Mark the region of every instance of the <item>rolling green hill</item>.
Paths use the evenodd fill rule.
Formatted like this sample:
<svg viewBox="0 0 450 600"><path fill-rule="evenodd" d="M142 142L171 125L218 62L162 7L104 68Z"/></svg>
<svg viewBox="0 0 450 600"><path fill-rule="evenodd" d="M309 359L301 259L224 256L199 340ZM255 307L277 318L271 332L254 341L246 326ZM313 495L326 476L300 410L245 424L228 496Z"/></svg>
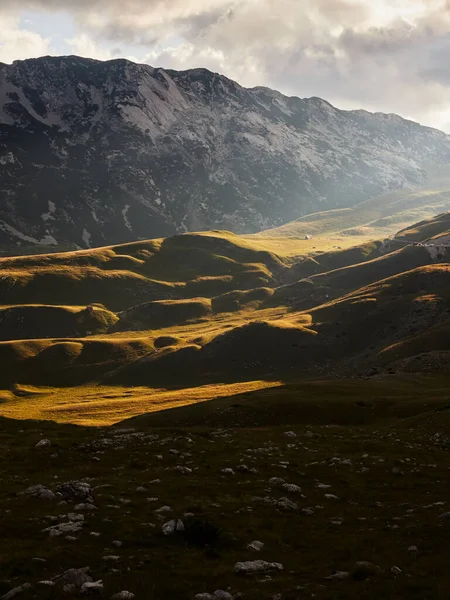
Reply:
<svg viewBox="0 0 450 600"><path fill-rule="evenodd" d="M254 235L255 239L288 238L302 238L306 235L317 236L331 235L354 236L367 236L374 235L379 238L386 237L411 224L427 218L433 218L436 214L450 210L450 189L430 189L428 190L410 191L406 190L393 192L364 201L351 208L333 210L315 213L301 218L275 229L270 229Z"/></svg>
<svg viewBox="0 0 450 600"><path fill-rule="evenodd" d="M278 255L265 245L266 235L241 237L225 232L209 232L76 252L0 258L0 355L3 367L0 377L0 387L5 390L0 414L21 417L42 412L63 419L109 423L160 406L165 393L171 391L170 406L203 402L208 396L234 394L243 384L255 390L314 377L370 377L390 374L446 371L450 350L445 333L450 325L450 278L445 239L450 233L449 212L422 221L384 239L369 240L347 235L357 245L331 249L327 235L350 223L346 210L301 220L324 225L307 253L300 249L314 240L298 240L299 257L288 250ZM400 217L424 196L415 194L390 195L375 209L373 200L355 208L358 219L376 217L397 207ZM124 403L108 401L109 394L94 392L106 386L116 391L136 386L144 390ZM38 389L26 403L13 390L23 385ZM447 201L446 192L430 194L437 203ZM286 247L292 249L293 239L278 237ZM65 392L54 393L55 386L65 386ZM80 393L90 399L80 404Z"/></svg>

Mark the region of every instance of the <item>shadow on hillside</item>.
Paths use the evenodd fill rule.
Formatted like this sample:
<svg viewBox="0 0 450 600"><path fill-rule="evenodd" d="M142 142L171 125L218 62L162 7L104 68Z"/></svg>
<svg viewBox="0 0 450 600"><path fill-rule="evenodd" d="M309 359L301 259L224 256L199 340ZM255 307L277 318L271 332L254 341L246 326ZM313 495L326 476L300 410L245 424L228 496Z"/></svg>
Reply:
<svg viewBox="0 0 450 600"><path fill-rule="evenodd" d="M153 427L254 427L285 426L297 424L326 425L365 425L396 420L407 420L418 415L445 411L449 405L450 395L450 376L415 376L382 377L377 380L349 380L315 379L293 382L285 382L276 387L229 396L135 417L117 424L117 426Z"/></svg>

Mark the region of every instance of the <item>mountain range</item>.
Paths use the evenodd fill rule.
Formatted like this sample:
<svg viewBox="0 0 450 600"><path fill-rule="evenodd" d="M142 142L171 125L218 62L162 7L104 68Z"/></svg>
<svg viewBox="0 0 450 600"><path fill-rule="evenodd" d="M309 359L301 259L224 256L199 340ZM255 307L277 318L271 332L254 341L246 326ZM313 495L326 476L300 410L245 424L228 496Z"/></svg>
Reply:
<svg viewBox="0 0 450 600"><path fill-rule="evenodd" d="M180 72L119 60L103 62L71 56L33 59L0 65L0 244L4 246L58 245L86 248L210 229L225 229L238 233L250 233L281 225L312 212L346 207L391 190L423 187L427 178L426 164L450 164L450 136L394 115L339 110L320 98L298 99L263 87L246 89L227 78L202 68Z"/></svg>

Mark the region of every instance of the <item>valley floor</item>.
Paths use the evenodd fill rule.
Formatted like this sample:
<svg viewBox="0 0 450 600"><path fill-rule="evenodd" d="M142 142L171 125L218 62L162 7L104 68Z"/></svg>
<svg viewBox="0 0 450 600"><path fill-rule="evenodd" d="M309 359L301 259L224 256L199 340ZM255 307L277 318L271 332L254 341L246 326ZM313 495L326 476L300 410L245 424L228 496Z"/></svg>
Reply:
<svg viewBox="0 0 450 600"><path fill-rule="evenodd" d="M450 524L449 501L449 411L444 404L419 415L364 425L306 425L227 428L201 427L158 428L136 420L133 428L91 428L23 421L0 420L0 595L25 584L33 586L20 594L20 598L54 599L68 597L62 590L74 580L74 573L67 570L87 567L94 582L101 579L105 598L126 590L145 600L193 600L198 594L224 590L232 596L219 595L215 598L271 599L399 599L436 600L450 597L447 544ZM236 574L236 563L259 560L282 565L254 575ZM184 530L164 535L161 528L172 520L182 520ZM60 491L59 497L43 499L35 485L45 486L47 495ZM82 487L58 486L70 479L86 484ZM43 438L51 440L51 447L34 447ZM263 542L259 552L248 547L254 541ZM77 597L80 586L71 589Z"/></svg>

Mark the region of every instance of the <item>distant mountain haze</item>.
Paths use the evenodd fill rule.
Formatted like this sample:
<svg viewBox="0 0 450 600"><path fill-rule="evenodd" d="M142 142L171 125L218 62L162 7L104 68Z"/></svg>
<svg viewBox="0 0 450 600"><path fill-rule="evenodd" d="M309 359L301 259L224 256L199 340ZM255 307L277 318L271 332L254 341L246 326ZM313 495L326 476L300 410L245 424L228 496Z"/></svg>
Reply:
<svg viewBox="0 0 450 600"><path fill-rule="evenodd" d="M394 115L338 110L324 100L291 98L266 88L245 89L229 79L201 68L180 72L119 60L104 62L71 56L34 59L0 65L0 244L73 244L90 247L208 229L226 229L237 233L254 232L278 226L309 213L349 206L387 191L425 186L427 177L423 164L450 164L450 136Z"/></svg>

